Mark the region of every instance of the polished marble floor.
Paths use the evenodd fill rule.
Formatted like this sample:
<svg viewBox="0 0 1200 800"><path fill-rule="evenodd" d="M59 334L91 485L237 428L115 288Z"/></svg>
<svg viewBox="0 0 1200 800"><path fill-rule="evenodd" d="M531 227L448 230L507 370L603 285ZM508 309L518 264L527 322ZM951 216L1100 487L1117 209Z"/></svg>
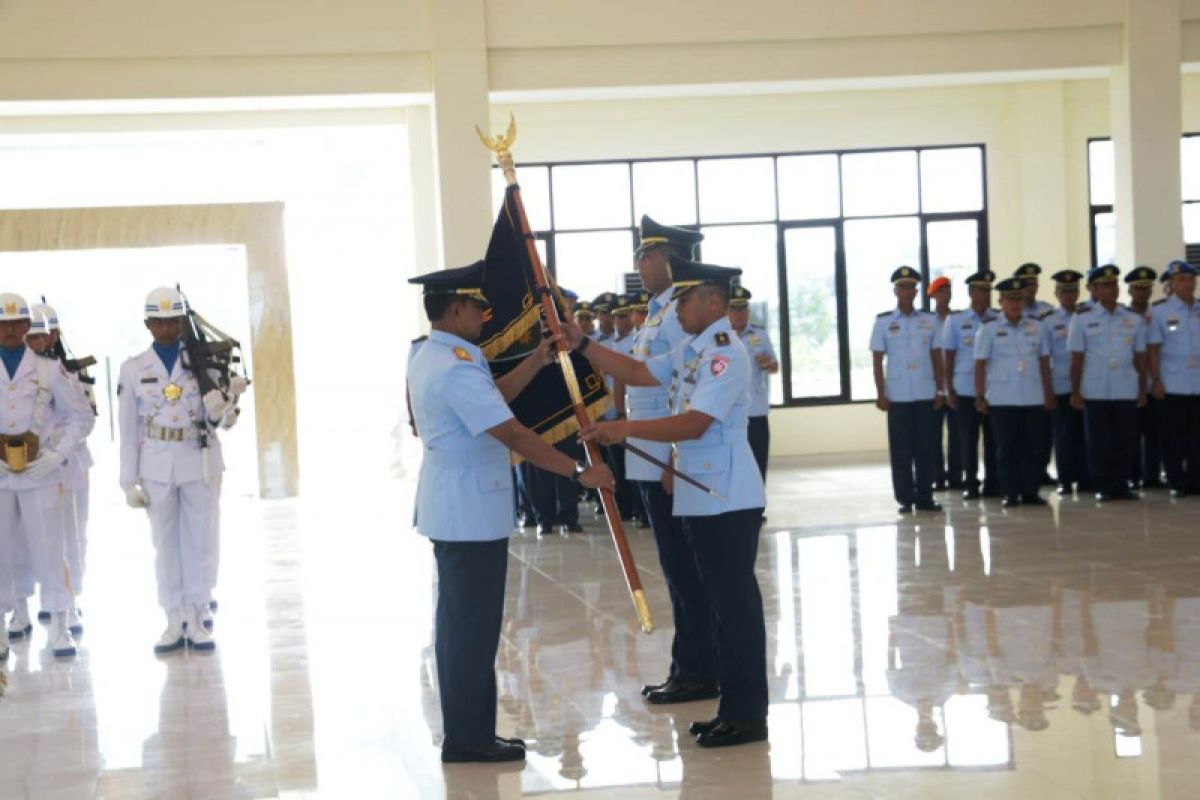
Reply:
<svg viewBox="0 0 1200 800"><path fill-rule="evenodd" d="M44 628L10 655L8 695L0 702L0 798L509 798L527 795L590 798L1196 798L1200 788L1200 498L1172 502L1161 492L1102 507L1082 498L1010 511L943 495L946 513L897 518L882 457L776 461L758 564L769 633L771 742L714 752L699 750L686 735L687 722L712 716L714 702L651 710L637 695L642 683L663 677L670 642L669 614L649 532L630 532L659 630L648 636L638 632L606 532L586 515L587 534L539 539L529 531L512 537L504 639L498 661L501 733L526 737L530 755L522 770L438 763L440 722L431 651L432 567L428 544L409 531L411 485L404 479L326 486L290 502L226 496L216 655L177 654L158 660L150 652L162 624L154 599L149 536L144 517L119 505L120 495L97 484L89 570L81 599L87 628L78 660L62 664L44 655Z"/></svg>

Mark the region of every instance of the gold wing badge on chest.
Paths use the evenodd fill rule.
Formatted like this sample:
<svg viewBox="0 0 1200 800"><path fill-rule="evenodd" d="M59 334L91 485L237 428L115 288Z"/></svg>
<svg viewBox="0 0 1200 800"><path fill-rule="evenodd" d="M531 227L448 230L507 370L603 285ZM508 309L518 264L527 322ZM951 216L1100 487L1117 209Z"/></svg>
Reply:
<svg viewBox="0 0 1200 800"><path fill-rule="evenodd" d="M182 396L183 390L181 386L172 382L163 387L162 393L168 402L173 403L177 402L180 398Z"/></svg>

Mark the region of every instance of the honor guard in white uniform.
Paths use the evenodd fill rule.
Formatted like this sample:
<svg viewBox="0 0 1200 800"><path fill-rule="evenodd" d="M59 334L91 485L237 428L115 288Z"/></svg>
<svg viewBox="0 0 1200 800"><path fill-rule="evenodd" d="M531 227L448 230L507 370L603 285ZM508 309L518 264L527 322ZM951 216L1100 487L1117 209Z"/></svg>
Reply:
<svg viewBox="0 0 1200 800"><path fill-rule="evenodd" d="M661 469L633 454L625 452L626 477L637 484L652 529L671 604L674 624L670 667L665 681L644 686L642 692L652 704L666 704L718 697L716 649L711 610L701 582L695 556L673 512L669 484ZM674 351L686 337L676 312L669 261L671 256L690 258L703 236L700 232L660 224L647 216L642 216L639 246L634 254L642 284L650 295L645 322L634 337L632 358L643 361ZM627 386L625 403L629 421L636 422L669 416L670 395L666 385ZM671 459L671 444L634 438L629 441L663 463Z"/></svg>
<svg viewBox="0 0 1200 800"><path fill-rule="evenodd" d="M1083 413L1070 404L1072 356L1068 346L1068 332L1070 324L1078 308L1080 286L1084 276L1078 271L1068 269L1057 272L1051 276L1055 283L1055 295L1061 306L1041 315L1040 322L1050 343L1051 382L1056 401L1052 416L1054 435L1054 452L1059 495L1070 495L1077 489L1081 492L1092 492L1088 466Z"/></svg>
<svg viewBox="0 0 1200 800"><path fill-rule="evenodd" d="M1163 459L1172 498L1200 493L1200 305L1195 298L1196 268L1186 262L1176 261L1168 269L1172 291L1170 296L1153 304L1147 339L1150 357L1149 370L1152 381L1151 393L1159 401Z"/></svg>
<svg viewBox="0 0 1200 800"><path fill-rule="evenodd" d="M1009 278L996 285L1002 299L1002 316L984 325L977 335L974 351L976 410L990 417L997 446L997 459L1005 507L1047 504L1037 493L1042 467L1039 459L1043 417L1043 412L1052 408L1055 402L1050 379L1049 344L1043 328L1038 321L1022 314L1025 294L1022 278Z"/></svg>
<svg viewBox="0 0 1200 800"><path fill-rule="evenodd" d="M119 370L118 417L120 436L120 483L130 507L147 509L153 539L158 603L167 616L167 625L154 647L155 654L164 654L185 645L201 651L214 650L210 605L217 578L219 559L219 502L224 463L216 428L229 429L237 420L236 398L245 388L243 381L230 388L230 397L217 387L202 395L198 379L186 359L182 344L183 328L187 314L183 296L177 290L164 287L149 292L144 307L144 324L154 338L150 348L124 362Z"/></svg>
<svg viewBox="0 0 1200 800"><path fill-rule="evenodd" d="M73 636L82 636L83 628L76 600L83 590L87 545L87 528L89 509L89 480L88 473L94 462L85 438L74 452L68 454L64 470L64 550L73 593L73 601L68 613L68 626ZM27 344L39 354L60 361L74 384L96 414L96 406L92 390L93 381L87 376L86 369L95 359L89 360L85 363L67 358L57 311L48 304L33 305L30 333L26 337Z"/></svg>
<svg viewBox="0 0 1200 800"><path fill-rule="evenodd" d="M699 263L672 256L669 262L677 320L687 336L675 349L640 362L588 344L575 330L569 334L594 366L631 386L667 386L668 395L667 416L647 419L600 422L584 430L583 439L611 445L633 437L674 444L674 462L680 471L707 485L709 492L676 478L673 488L673 514L681 519L682 534L690 546L715 628L720 701L716 719L693 723L690 730L701 747L722 747L766 739L767 686L765 632L761 599L754 568L766 494L747 437L751 373L750 358L727 317L731 282L742 270ZM687 689L676 679L659 692Z"/></svg>
<svg viewBox="0 0 1200 800"><path fill-rule="evenodd" d="M77 651L67 621L73 598L64 566L64 467L69 455L74 453L95 425L92 410L61 364L38 355L24 343L31 317L29 305L17 294L0 294L0 397L5 398L0 404L0 536L5 540L0 549L0 611L6 613L14 608L11 538L24 534L40 589L40 607L51 614L49 648L56 657L73 657ZM5 625L0 654L7 656L7 629Z"/></svg>
<svg viewBox="0 0 1200 800"><path fill-rule="evenodd" d="M476 341L481 333L487 302L482 292L484 261L469 266L426 274L409 280L423 287L425 311L432 327L429 338L412 360L407 378L414 418L423 449L416 500L416 530L431 540L438 571L435 647L444 732L441 759L447 763L517 761L525 758L524 741L497 737L495 664L504 606L508 538L513 528L513 488L508 450L514 450L545 471L573 478L585 486L613 488L613 478L606 464L588 466L561 453L515 420L505 401L514 398L553 357L550 338L497 383Z"/></svg>
<svg viewBox="0 0 1200 800"><path fill-rule="evenodd" d="M751 358L752 372L748 435L749 441L765 484L767 470L770 436L768 418L770 406L769 401L769 386L770 376L779 373L779 364L768 333L765 328L749 323L749 302L753 293L740 286L733 289L730 301L729 319L734 330L738 334Z"/></svg>
<svg viewBox="0 0 1200 800"><path fill-rule="evenodd" d="M1140 316L1117 303L1119 269L1112 264L1092 269L1088 276L1089 285L1095 288L1097 301L1077 310L1068 330L1068 346L1072 353L1072 407L1084 412L1092 477L1098 501L1129 499L1136 497L1129 487L1137 442L1137 408L1145 403L1146 349L1146 328Z"/></svg>
<svg viewBox="0 0 1200 800"><path fill-rule="evenodd" d="M954 410L957 424L964 499L977 499L982 494L991 497L1000 495L993 431L986 418L975 409L974 352L975 341L982 327L999 316L990 306L994 273L985 270L966 277L971 306L966 309L951 313L942 325L941 334L947 405ZM979 452L982 436L985 476L981 484L979 476Z"/></svg>
<svg viewBox="0 0 1200 800"><path fill-rule="evenodd" d="M932 499L934 472L933 435L936 411L944 402L941 338L936 315L913 307L921 274L911 267L901 266L892 273L891 279L898 302L897 308L877 315L870 341L877 394L876 406L887 414L889 447L894 495L901 513L910 513L914 507L920 511L941 511L941 505Z"/></svg>

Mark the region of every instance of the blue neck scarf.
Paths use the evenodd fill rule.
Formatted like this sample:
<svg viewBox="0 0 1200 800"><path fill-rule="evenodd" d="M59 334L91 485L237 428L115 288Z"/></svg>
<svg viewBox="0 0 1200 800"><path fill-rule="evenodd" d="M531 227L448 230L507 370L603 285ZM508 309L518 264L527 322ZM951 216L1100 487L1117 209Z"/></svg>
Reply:
<svg viewBox="0 0 1200 800"><path fill-rule="evenodd" d="M171 345L167 346L160 345L156 342L153 343L153 348L165 367L168 377L172 372L175 364L178 359L180 351L180 342L177 341Z"/></svg>
<svg viewBox="0 0 1200 800"><path fill-rule="evenodd" d="M13 378L19 365L25 354L26 346L23 344L18 347L13 349L0 347L0 361L2 361L7 371L9 379Z"/></svg>

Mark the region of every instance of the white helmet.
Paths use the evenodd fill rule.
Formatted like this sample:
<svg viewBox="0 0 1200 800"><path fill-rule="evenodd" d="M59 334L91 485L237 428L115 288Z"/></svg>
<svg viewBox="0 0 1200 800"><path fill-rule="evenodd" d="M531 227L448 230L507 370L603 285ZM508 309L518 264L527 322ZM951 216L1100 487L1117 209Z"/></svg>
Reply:
<svg viewBox="0 0 1200 800"><path fill-rule="evenodd" d="M34 305L31 309L31 327L26 336L33 335L48 334L60 328L56 310L52 307L44 303Z"/></svg>
<svg viewBox="0 0 1200 800"><path fill-rule="evenodd" d="M145 301L145 319L166 319L186 316L182 294L178 290L168 287L159 287L150 292Z"/></svg>
<svg viewBox="0 0 1200 800"><path fill-rule="evenodd" d="M0 295L0 321L26 320L30 320L30 310L29 305L26 300L19 295L12 293L4 293Z"/></svg>

